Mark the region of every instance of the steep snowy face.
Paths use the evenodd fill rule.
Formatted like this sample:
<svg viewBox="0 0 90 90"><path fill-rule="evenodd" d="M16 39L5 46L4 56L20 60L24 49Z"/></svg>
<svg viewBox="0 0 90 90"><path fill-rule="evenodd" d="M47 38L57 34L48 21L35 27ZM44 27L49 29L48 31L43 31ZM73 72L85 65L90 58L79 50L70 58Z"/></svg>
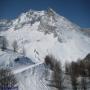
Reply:
<svg viewBox="0 0 90 90"><path fill-rule="evenodd" d="M19 81L18 80L19 86L19 90L52 90L52 89L56 90L56 89L47 85L48 83L49 82L45 79L49 78L47 77L47 73L46 68L44 64L40 64L42 65L39 65L33 68L31 68L21 73L17 73L16 76Z"/></svg>
<svg viewBox="0 0 90 90"><path fill-rule="evenodd" d="M44 57L48 54L52 54L57 58L62 61L63 64L67 59L69 61L76 60L80 58L84 58L89 52L90 54L90 37L88 37L85 35L80 31L80 27L74 24L62 16L58 15L56 12L51 9L47 10L49 11L35 11L31 10L28 12L22 14L17 18L16 19L11 21L12 23L12 25L10 25L8 30L0 33L1 36L5 36L7 39L9 44L9 48L12 49L12 43L16 40L18 44L18 52L22 52L24 47L26 54L26 56L31 58L36 61L33 62L38 62L44 60Z"/></svg>
<svg viewBox="0 0 90 90"><path fill-rule="evenodd" d="M72 23L68 20L62 16L59 15L51 9L49 9L46 14L41 17L40 22L41 29L45 28L47 31L45 32L52 32L50 31L54 32L58 30L57 29L60 31L63 30L63 31L68 30L74 30L79 29L79 26L76 26L76 25Z"/></svg>
<svg viewBox="0 0 90 90"><path fill-rule="evenodd" d="M25 13L22 13L17 19L13 20L13 27L14 29L18 29L21 28L27 24L31 25L35 23L36 22L40 21L40 19L45 13L45 11L35 11L31 10Z"/></svg>
<svg viewBox="0 0 90 90"><path fill-rule="evenodd" d="M54 35L54 37L58 37L58 40L61 42L66 40L66 39L74 37L73 35L72 37L73 32L78 31L79 31L80 27L72 23L68 20L62 16L59 15L51 9L49 9L47 13L41 17L39 26L38 30L44 32L46 34L48 34L53 33Z"/></svg>

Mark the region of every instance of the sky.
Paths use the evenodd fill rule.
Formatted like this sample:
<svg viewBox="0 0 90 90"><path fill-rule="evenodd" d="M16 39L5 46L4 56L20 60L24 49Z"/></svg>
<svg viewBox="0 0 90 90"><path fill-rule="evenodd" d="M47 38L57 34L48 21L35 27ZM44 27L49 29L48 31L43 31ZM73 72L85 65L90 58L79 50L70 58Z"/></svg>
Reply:
<svg viewBox="0 0 90 90"><path fill-rule="evenodd" d="M0 19L14 19L20 15L22 13L31 10L29 9L38 10L48 10L46 9L51 8L61 15L65 17L74 23L84 28L90 28L90 0L0 0Z"/></svg>

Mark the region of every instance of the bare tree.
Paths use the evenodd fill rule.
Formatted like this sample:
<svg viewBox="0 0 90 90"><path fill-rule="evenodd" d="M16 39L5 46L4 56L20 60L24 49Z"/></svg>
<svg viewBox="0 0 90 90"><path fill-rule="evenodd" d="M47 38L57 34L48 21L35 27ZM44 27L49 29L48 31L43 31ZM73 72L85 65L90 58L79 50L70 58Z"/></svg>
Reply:
<svg viewBox="0 0 90 90"><path fill-rule="evenodd" d="M70 74L70 64L67 62L65 62L65 74Z"/></svg>
<svg viewBox="0 0 90 90"><path fill-rule="evenodd" d="M77 90L77 84L78 86L77 79L77 72L76 63L74 62L72 62L70 68L70 72L71 82L73 90Z"/></svg>
<svg viewBox="0 0 90 90"><path fill-rule="evenodd" d="M56 58L52 55L48 55L45 57L45 61L46 65L48 65L51 70L53 70L55 66L56 62L58 62Z"/></svg>
<svg viewBox="0 0 90 90"><path fill-rule="evenodd" d="M6 50L8 45L7 39L4 37L2 37L2 43L1 47L2 51Z"/></svg>
<svg viewBox="0 0 90 90"><path fill-rule="evenodd" d="M53 84L57 89L58 90L63 90L63 86L62 81L63 83L62 74L61 63L57 61L56 61L53 72L53 77L52 75L53 80Z"/></svg>
<svg viewBox="0 0 90 90"><path fill-rule="evenodd" d="M18 48L18 45L16 40L15 40L12 45L13 47L14 52L17 52Z"/></svg>
<svg viewBox="0 0 90 90"><path fill-rule="evenodd" d="M86 79L87 78L83 77L81 79L81 90L87 90L87 84Z"/></svg>
<svg viewBox="0 0 90 90"><path fill-rule="evenodd" d="M17 83L17 81L14 75L11 71L10 69L0 69L0 88L9 87L14 87Z"/></svg>
<svg viewBox="0 0 90 90"><path fill-rule="evenodd" d="M90 64L89 62L87 66L88 74L89 80L90 78Z"/></svg>
<svg viewBox="0 0 90 90"><path fill-rule="evenodd" d="M73 75L71 75L71 82L73 90L77 90L77 78Z"/></svg>
<svg viewBox="0 0 90 90"><path fill-rule="evenodd" d="M22 55L25 56L26 55L26 51L24 47L23 47L22 51Z"/></svg>
<svg viewBox="0 0 90 90"><path fill-rule="evenodd" d="M63 90L63 85L62 72L61 64L58 60L57 62L57 58L56 60L51 54L51 56L47 55L49 56L46 56L45 61L46 64L49 65L50 69L53 71L52 74L52 80L50 80L50 84L47 85L49 86L54 87L58 90Z"/></svg>

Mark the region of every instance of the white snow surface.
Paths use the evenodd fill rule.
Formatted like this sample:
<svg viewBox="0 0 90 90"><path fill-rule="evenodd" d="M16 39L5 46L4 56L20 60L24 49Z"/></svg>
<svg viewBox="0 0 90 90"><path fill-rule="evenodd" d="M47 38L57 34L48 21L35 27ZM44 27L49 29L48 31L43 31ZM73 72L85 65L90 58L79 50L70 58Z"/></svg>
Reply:
<svg viewBox="0 0 90 90"><path fill-rule="evenodd" d="M23 46L26 52L26 56L30 57L35 58L37 62L40 61L44 60L44 57L48 54L52 54L59 59L63 63L67 60L69 61L76 60L80 58L84 58L89 52L90 54L90 38L82 34L82 32L80 32L80 27L72 23L68 20L62 16L59 15L52 10L51 9L47 12L43 11L35 11L31 10L28 12L21 14L17 19L13 20L13 25L11 25L9 29L0 33L1 36L5 36L8 40L9 44L9 46L12 50L12 44L15 39L18 42L19 50L17 51L22 52ZM31 24L33 18L34 19L33 22L32 26ZM19 29L18 27L19 25Z"/></svg>
<svg viewBox="0 0 90 90"><path fill-rule="evenodd" d="M22 14L18 17L10 22L12 22L12 23L8 28L7 30L3 31L0 32L0 36L5 36L7 39L9 44L8 48L10 50L14 49L12 47L12 43L16 40L18 44L18 53L14 53L13 51L9 51L4 52L0 50L0 66L5 66L5 67L12 62L13 62L13 60L19 56L23 56L21 54L23 50L24 47L25 51L25 56L30 58L34 63L35 61L35 65L21 66L19 64L17 68L17 66L12 68L13 72L15 73L17 77L19 82L19 86L20 90L50 90L50 88L46 86L44 78L44 76L43 76L45 72L44 73L45 68L43 64L44 59L46 55L51 54L49 55L53 55L59 60L60 60L63 65L64 65L65 62L69 62L79 60L77 59L84 58L89 52L90 54L90 37L87 36L83 34L80 30L81 28L78 26L74 24L62 16L57 14L56 12L51 9L47 10L49 11L37 11L31 10L28 12Z"/></svg>

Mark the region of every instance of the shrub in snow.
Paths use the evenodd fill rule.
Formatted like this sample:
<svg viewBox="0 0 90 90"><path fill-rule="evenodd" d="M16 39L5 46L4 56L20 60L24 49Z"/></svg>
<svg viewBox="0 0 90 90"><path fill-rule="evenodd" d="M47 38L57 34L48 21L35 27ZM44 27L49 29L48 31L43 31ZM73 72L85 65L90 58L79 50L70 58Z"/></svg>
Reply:
<svg viewBox="0 0 90 90"><path fill-rule="evenodd" d="M18 45L16 40L15 40L12 45L14 52L17 52L18 49Z"/></svg>

